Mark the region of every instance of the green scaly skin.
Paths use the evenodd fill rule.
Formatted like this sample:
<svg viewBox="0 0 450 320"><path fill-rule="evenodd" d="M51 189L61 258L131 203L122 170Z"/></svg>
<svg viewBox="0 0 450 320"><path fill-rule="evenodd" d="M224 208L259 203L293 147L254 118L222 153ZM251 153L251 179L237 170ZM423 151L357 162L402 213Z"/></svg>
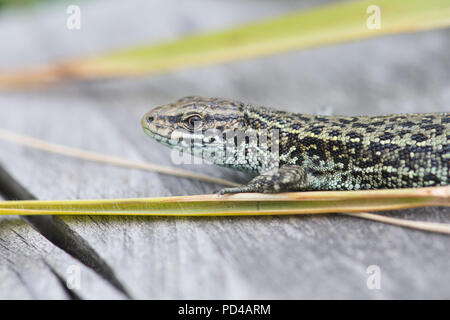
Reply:
<svg viewBox="0 0 450 320"><path fill-rule="evenodd" d="M224 189L219 193L254 192L274 192L316 190L352 190L406 188L448 185L450 157L449 113L400 114L381 116L357 116L353 117L312 115L285 112L269 108L245 104L241 102L214 98L186 97L173 103L153 109L142 118L142 126L147 134L163 144L203 158L215 164L260 174L246 185ZM262 139L245 139L226 145L226 138L239 131L250 132L260 135L266 134L270 147L266 149L262 148ZM184 139L180 139L173 133L182 131ZM255 149L260 150L256 157ZM214 128L214 134L208 134Z"/></svg>

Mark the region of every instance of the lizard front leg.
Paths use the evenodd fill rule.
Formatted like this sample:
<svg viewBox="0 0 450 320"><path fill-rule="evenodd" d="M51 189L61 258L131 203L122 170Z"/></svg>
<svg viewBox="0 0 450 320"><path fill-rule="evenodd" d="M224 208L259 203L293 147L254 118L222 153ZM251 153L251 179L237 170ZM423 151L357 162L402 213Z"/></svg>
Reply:
<svg viewBox="0 0 450 320"><path fill-rule="evenodd" d="M273 193L293 191L299 191L303 189L307 186L307 176L304 168L296 165L287 165L263 173L260 175L252 179L248 184L236 187L225 188L219 191L219 194L234 193L258 192L265 193Z"/></svg>

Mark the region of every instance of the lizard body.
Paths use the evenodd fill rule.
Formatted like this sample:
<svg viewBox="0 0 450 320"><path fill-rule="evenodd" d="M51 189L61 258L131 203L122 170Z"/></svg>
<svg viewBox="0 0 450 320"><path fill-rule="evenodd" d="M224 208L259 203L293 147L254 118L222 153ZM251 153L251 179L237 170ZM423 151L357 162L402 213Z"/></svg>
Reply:
<svg viewBox="0 0 450 320"><path fill-rule="evenodd" d="M142 118L142 125L146 133L158 141L170 147L179 149L217 164L260 174L246 185L223 189L220 193L249 192L273 192L315 190L349 190L403 188L448 185L449 179L450 155L450 113L400 114L377 116L329 116L292 113L259 106L255 106L236 101L213 98L185 97L173 103L153 109ZM245 132L244 139L230 138L237 132ZM176 132L183 132L184 139L180 139Z"/></svg>

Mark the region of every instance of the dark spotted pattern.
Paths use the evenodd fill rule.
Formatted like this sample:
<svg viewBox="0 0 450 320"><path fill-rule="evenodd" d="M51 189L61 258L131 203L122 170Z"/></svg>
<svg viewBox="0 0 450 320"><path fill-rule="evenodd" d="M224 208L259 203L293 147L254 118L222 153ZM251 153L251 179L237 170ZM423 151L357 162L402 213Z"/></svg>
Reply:
<svg viewBox="0 0 450 320"><path fill-rule="evenodd" d="M169 105L158 108L149 113L166 128L177 129L188 111L197 110L202 113L208 128L218 128L222 130L252 129L257 131L279 129L279 162L270 170L264 171L249 160L245 163L226 164L235 168L263 173L246 186L235 188L226 188L223 192L274 192L292 190L349 190L418 187L448 185L449 177L450 153L449 133L450 117L449 113L419 114L401 114L371 117L365 116L353 117L310 115L285 112L263 107L248 105L234 101L193 97L188 97ZM148 127L147 129L160 137L168 135Z"/></svg>

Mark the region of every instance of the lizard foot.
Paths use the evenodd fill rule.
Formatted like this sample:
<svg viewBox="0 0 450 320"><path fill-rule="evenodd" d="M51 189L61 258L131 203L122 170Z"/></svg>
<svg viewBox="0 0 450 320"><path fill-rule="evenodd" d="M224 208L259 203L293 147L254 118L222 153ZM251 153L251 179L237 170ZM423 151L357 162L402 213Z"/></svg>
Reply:
<svg viewBox="0 0 450 320"><path fill-rule="evenodd" d="M268 171L252 179L248 184L237 187L233 187L221 189L218 194L221 195L232 193L248 193L252 192L273 193L302 190L306 185L306 175L305 171L302 167L294 165L290 165Z"/></svg>

